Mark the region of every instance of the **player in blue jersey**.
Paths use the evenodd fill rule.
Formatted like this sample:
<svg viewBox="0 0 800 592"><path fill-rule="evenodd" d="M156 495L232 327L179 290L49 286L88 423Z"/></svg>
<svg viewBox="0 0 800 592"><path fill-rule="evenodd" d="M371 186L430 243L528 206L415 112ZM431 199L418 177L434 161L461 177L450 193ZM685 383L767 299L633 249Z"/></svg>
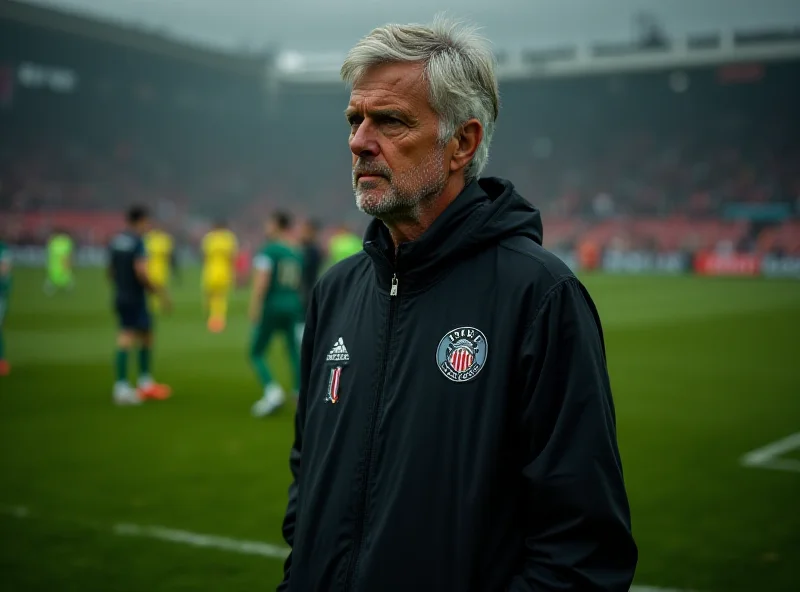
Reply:
<svg viewBox="0 0 800 592"><path fill-rule="evenodd" d="M116 380L113 390L113 400L120 405L137 404L146 399L164 399L170 395L169 387L155 383L150 374L151 350L153 341L152 318L148 308L147 293L158 295L164 310L169 310L170 304L167 292L150 281L147 270L147 259L143 236L149 228L149 218L147 210L142 207L132 207L127 215L127 229L114 237L110 243L108 272L114 288L114 304L119 323L116 357ZM137 388L132 387L128 379L128 361L130 352L138 344L139 374Z"/></svg>

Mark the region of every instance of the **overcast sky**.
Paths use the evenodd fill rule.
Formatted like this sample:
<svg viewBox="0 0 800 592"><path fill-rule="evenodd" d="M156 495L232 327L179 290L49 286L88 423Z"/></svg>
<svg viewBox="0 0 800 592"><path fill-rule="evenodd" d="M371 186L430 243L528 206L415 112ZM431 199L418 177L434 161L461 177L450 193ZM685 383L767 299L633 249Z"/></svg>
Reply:
<svg viewBox="0 0 800 592"><path fill-rule="evenodd" d="M679 33L715 30L722 26L800 25L800 0L25 0L33 3L53 5L150 28L157 28L176 37L223 48L260 47L270 44L281 49L342 51L375 26L388 22L424 22L443 9L452 15L466 18L484 27L484 32L498 48L511 49L526 46L536 47L576 41L628 39L633 31L631 16L639 10L649 11L657 15L669 30Z"/></svg>

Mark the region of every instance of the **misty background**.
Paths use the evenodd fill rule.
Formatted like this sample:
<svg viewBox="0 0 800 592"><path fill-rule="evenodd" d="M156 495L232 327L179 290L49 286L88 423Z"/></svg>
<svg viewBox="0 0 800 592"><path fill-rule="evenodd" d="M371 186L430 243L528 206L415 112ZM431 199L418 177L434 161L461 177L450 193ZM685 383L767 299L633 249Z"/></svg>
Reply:
<svg viewBox="0 0 800 592"><path fill-rule="evenodd" d="M443 0L433 3L426 0L405 0L401 2L378 0L296 0L285 2L274 0L27 0L32 3L58 7L155 31L177 38L231 50L270 48L306 51L343 51L374 27L389 22L427 22L438 12L444 11L480 25L496 47L504 50L591 41L618 41L630 39L638 30L633 17L640 14L654 15L671 34L681 34L745 26L750 28L780 26L797 21L800 14L800 3L790 0Z"/></svg>

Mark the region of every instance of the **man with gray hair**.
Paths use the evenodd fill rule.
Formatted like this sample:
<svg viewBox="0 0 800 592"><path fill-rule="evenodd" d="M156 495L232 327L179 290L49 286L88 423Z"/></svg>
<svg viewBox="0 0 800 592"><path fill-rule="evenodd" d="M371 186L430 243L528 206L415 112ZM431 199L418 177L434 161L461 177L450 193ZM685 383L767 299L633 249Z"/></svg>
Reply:
<svg viewBox="0 0 800 592"><path fill-rule="evenodd" d="M375 218L365 234L364 251L337 264L321 279L312 294L303 342L301 385L290 464L293 476L283 534L292 549L279 591L445 592L628 591L637 560L616 437L615 419L599 318L588 293L566 266L543 247L540 214L503 179L479 177L487 161L499 103L492 53L474 31L439 19L430 26L386 26L373 30L350 51L340 73L352 90L346 112L353 163L353 186L358 208Z"/></svg>

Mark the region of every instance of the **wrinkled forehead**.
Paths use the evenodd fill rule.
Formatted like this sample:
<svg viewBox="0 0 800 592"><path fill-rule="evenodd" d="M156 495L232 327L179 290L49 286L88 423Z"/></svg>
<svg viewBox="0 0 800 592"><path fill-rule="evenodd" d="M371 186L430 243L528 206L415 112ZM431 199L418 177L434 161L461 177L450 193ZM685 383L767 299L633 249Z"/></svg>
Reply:
<svg viewBox="0 0 800 592"><path fill-rule="evenodd" d="M418 115L432 111L429 101L428 86L424 76L424 66L420 63L392 63L376 65L367 68L353 86L347 111L365 115L374 110L394 109Z"/></svg>

